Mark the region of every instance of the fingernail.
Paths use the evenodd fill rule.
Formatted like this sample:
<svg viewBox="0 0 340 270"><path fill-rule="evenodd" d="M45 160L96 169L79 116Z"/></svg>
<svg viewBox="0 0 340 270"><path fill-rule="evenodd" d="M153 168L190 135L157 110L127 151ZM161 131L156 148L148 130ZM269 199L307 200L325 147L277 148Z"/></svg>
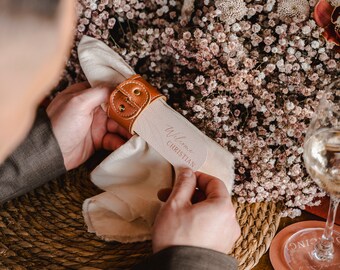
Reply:
<svg viewBox="0 0 340 270"><path fill-rule="evenodd" d="M191 169L187 169L188 168L184 169L181 169L180 174L179 172L179 176L186 177L191 177L193 173Z"/></svg>

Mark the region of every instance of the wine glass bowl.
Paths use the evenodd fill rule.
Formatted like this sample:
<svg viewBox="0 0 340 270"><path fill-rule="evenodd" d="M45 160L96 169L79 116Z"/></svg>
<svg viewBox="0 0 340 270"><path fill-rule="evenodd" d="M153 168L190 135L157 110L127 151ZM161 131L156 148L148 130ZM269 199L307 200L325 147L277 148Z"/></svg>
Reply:
<svg viewBox="0 0 340 270"><path fill-rule="evenodd" d="M334 222L337 208L340 198L340 79L338 79L325 88L324 94L308 128L304 143L304 161L307 171L310 176L317 184L321 188L330 195L331 199L327 222L324 229L318 228L313 228L303 229L295 233L286 241L284 249L284 255L287 265L292 269L340 269L340 233L333 231Z"/></svg>
<svg viewBox="0 0 340 270"><path fill-rule="evenodd" d="M340 80L336 80L327 87L319 106L311 122L305 138L304 149L304 160L307 171L313 180L326 192L335 199L340 199L340 105Z"/></svg>

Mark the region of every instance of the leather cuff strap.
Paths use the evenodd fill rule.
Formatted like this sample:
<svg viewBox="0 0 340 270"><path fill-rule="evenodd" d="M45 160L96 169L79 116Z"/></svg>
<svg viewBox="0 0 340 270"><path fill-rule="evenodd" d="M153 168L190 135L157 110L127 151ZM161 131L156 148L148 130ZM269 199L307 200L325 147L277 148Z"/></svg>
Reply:
<svg viewBox="0 0 340 270"><path fill-rule="evenodd" d="M117 86L115 90L110 95L108 107L107 112L108 116L114 120L119 124L125 128L132 134L134 133L133 128L133 124L139 115L150 103L159 98L167 99L156 89L152 86L138 74L131 77Z"/></svg>

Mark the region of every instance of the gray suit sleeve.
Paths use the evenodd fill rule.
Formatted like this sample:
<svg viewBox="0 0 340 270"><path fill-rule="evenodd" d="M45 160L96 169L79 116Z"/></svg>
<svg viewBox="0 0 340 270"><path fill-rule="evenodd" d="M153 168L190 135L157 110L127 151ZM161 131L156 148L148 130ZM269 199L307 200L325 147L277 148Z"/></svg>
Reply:
<svg viewBox="0 0 340 270"><path fill-rule="evenodd" d="M155 254L140 264L134 267L133 270L160 270L158 269L167 270L223 270L236 270L238 266L237 261L232 257L222 253L208 249L196 247L188 246L174 246L165 249Z"/></svg>
<svg viewBox="0 0 340 270"><path fill-rule="evenodd" d="M34 189L66 172L61 151L52 130L48 116L44 110L39 110L35 121L32 128L27 137L11 155L7 159L3 164L0 164L0 204Z"/></svg>

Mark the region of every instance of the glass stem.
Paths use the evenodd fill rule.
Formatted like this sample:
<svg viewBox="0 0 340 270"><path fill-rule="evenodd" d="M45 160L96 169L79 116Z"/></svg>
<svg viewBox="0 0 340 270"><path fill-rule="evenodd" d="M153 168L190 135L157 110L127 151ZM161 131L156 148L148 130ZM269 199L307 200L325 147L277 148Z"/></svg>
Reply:
<svg viewBox="0 0 340 270"><path fill-rule="evenodd" d="M328 261L332 260L334 255L333 242L333 229L339 200L334 198L331 195L330 200L330 204L325 228L322 237L318 242L313 253L314 257L318 260L324 261Z"/></svg>

